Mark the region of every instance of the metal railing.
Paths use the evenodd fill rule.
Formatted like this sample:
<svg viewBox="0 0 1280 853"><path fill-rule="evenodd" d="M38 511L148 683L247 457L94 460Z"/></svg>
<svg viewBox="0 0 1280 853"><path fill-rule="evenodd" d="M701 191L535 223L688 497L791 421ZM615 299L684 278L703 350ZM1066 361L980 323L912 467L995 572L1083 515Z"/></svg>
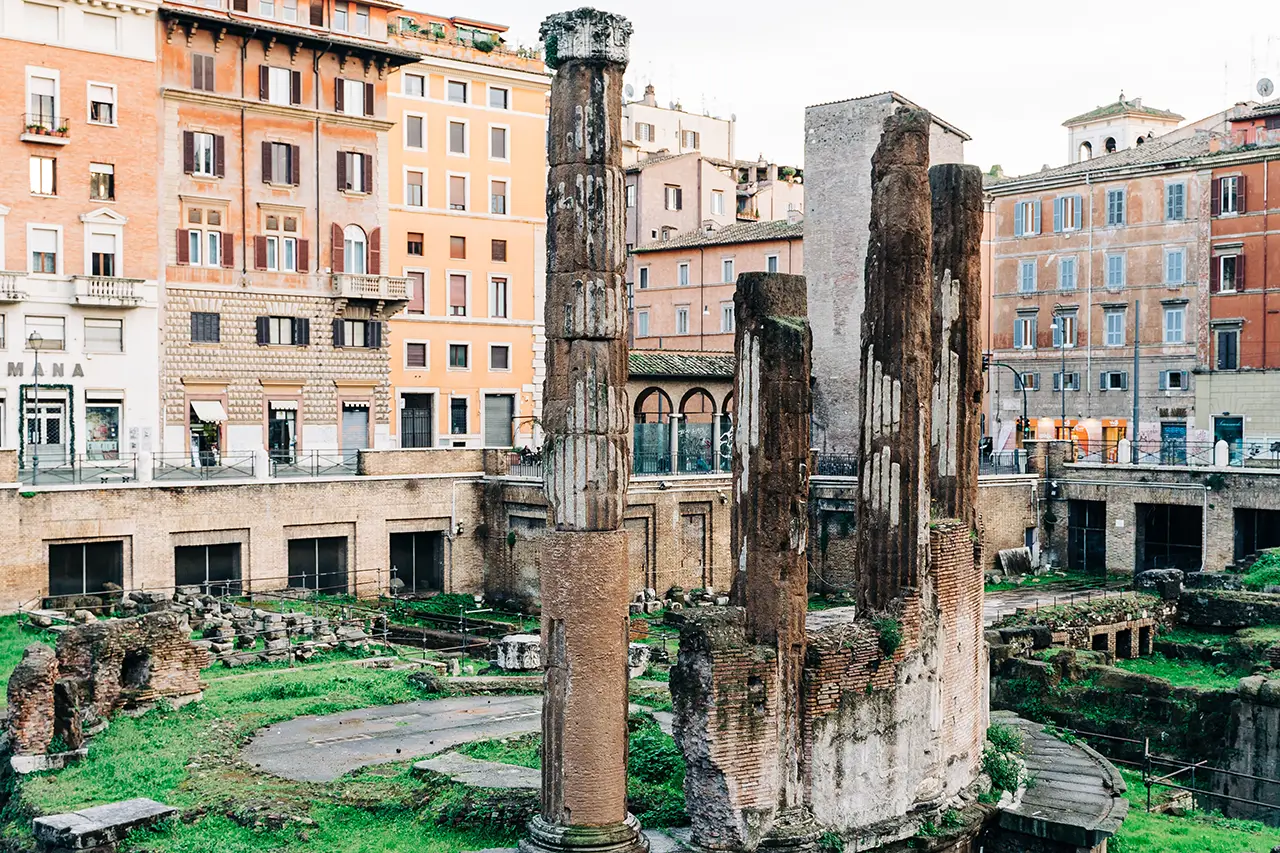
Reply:
<svg viewBox="0 0 1280 853"><path fill-rule="evenodd" d="M541 480L543 476L543 460L541 454L535 451L528 451L522 452L514 451L509 455L508 470L508 475L514 477L536 479Z"/></svg>
<svg viewBox="0 0 1280 853"><path fill-rule="evenodd" d="M721 466L717 468L715 455L712 451L700 449L688 452L678 451L674 464L671 452L638 452L633 454L633 463L632 474L638 476L689 476L722 475L731 473L731 462L721 458Z"/></svg>
<svg viewBox="0 0 1280 853"><path fill-rule="evenodd" d="M102 454L81 454L70 457L65 456L34 459L29 455L19 473L19 482L31 485L119 484L138 481L137 457L132 454L118 454L112 458L103 458Z"/></svg>
<svg viewBox="0 0 1280 853"><path fill-rule="evenodd" d="M356 476L358 472L358 455L354 452L311 450L305 450L300 452L282 453L273 453L270 458L272 478L295 478L341 476Z"/></svg>
<svg viewBox="0 0 1280 853"><path fill-rule="evenodd" d="M334 273L332 277L335 296L357 299L374 299L405 300L409 299L409 281L408 277L346 273Z"/></svg>
<svg viewBox="0 0 1280 853"><path fill-rule="evenodd" d="M42 112L36 113L23 113L23 136L30 137L49 137L55 139L69 139L70 133L70 118L60 117Z"/></svg>
<svg viewBox="0 0 1280 853"><path fill-rule="evenodd" d="M255 474L255 456L254 452L242 453L221 453L213 451L203 451L198 453L156 454L153 458L152 477L154 481L233 479L253 478Z"/></svg>
<svg viewBox="0 0 1280 853"><path fill-rule="evenodd" d="M814 474L818 476L849 477L855 477L859 474L858 455L850 453L841 453L819 452L814 454L815 458Z"/></svg>
<svg viewBox="0 0 1280 853"><path fill-rule="evenodd" d="M1091 463L1190 466L1211 466L1215 464L1216 442L1206 441L1140 439L1134 444L1119 441L1089 442L1087 447L1076 443L1074 450L1074 461ZM1227 442L1227 465L1240 467L1280 467L1280 441L1263 440Z"/></svg>

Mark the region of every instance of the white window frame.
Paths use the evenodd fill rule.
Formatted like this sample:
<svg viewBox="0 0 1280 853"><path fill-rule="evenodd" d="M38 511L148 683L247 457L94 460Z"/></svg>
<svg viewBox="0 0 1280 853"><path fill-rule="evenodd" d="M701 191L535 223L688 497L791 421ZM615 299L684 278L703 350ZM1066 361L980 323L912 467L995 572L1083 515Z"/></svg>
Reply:
<svg viewBox="0 0 1280 853"><path fill-rule="evenodd" d="M85 352L97 354L122 354L126 352L126 337L124 331L124 320L119 318L95 317L84 317L83 322L83 348ZM88 330L91 323L97 323L114 324L120 328L120 349L90 349Z"/></svg>
<svg viewBox="0 0 1280 853"><path fill-rule="evenodd" d="M46 8L51 8L55 11L57 19L55 42L60 43L65 40L66 19L63 9L59 6L50 3L36 2L32 2L32 5L42 6ZM34 43L42 43L40 42L34 42L34 37L25 27L26 20L23 20L24 27L20 34L23 39L30 39ZM55 95L55 105L60 102ZM24 0L23 6L25 7L26 2L31 2L31 0Z"/></svg>
<svg viewBox="0 0 1280 853"><path fill-rule="evenodd" d="M1035 315L1020 316L1015 317L1015 323L1019 324L1022 330L1022 345L1020 351L1036 350L1036 345L1035 335L1036 331L1036 319Z"/></svg>
<svg viewBox="0 0 1280 853"><path fill-rule="evenodd" d="M409 98L426 100L429 96L429 74L421 74L410 72L403 72L401 95ZM418 95L410 92L408 89L408 83L410 77L422 80L422 94Z"/></svg>
<svg viewBox="0 0 1280 853"><path fill-rule="evenodd" d="M88 80L86 84L86 123L97 126L119 127L119 96L117 84ZM92 86L97 86L110 89L112 94L112 120L108 122L96 121L92 119L92 102L89 96Z"/></svg>
<svg viewBox="0 0 1280 853"><path fill-rule="evenodd" d="M1060 203L1062 231L1064 233L1074 232L1080 229L1075 225L1076 218L1075 214L1076 196L1073 194L1068 194L1060 197ZM1084 218L1081 214L1081 222Z"/></svg>
<svg viewBox="0 0 1280 853"><path fill-rule="evenodd" d="M124 218L99 214L97 215L82 215L81 219L84 225L83 239L84 243L84 275L92 275L92 255L91 246L93 234L109 235L113 238L115 259L113 263L114 277L123 277L123 263L126 256L124 249Z"/></svg>
<svg viewBox="0 0 1280 853"><path fill-rule="evenodd" d="M294 331L296 318L288 316L274 315L269 315L267 346L293 346ZM277 336L281 340L272 340Z"/></svg>
<svg viewBox="0 0 1280 853"><path fill-rule="evenodd" d="M491 84L486 84L486 108L492 110L502 112L511 112L513 109L512 100L512 88L505 86L498 86ZM506 107L496 107L492 105L491 93L495 91L502 91L506 93Z"/></svg>
<svg viewBox="0 0 1280 853"><path fill-rule="evenodd" d="M677 282L678 286L690 286L691 281L690 276L690 262L680 262L677 266Z"/></svg>
<svg viewBox="0 0 1280 853"><path fill-rule="evenodd" d="M402 359L404 369L414 371L425 371L430 370L431 356L430 339L409 338L404 341L404 345ZM408 359L409 345L422 345L424 349L424 366L410 366Z"/></svg>
<svg viewBox="0 0 1280 853"><path fill-rule="evenodd" d="M1076 347L1078 338L1077 317L1075 312L1066 311L1055 315L1054 320L1059 323L1059 331L1057 335L1063 349L1071 349ZM1070 331L1067 335L1068 326Z"/></svg>
<svg viewBox="0 0 1280 853"><path fill-rule="evenodd" d="M1239 211L1239 176L1234 175L1219 177L1219 215L1237 215ZM1227 209L1227 191L1228 181L1230 181L1231 191L1231 208Z"/></svg>
<svg viewBox="0 0 1280 853"><path fill-rule="evenodd" d="M1218 293L1235 293L1239 291L1237 286L1240 258L1243 256L1239 253L1225 253L1216 257L1215 262L1219 265L1218 276ZM1230 288L1226 287L1227 280L1225 274L1225 261L1229 258L1233 260L1233 274Z"/></svg>
<svg viewBox="0 0 1280 853"><path fill-rule="evenodd" d="M491 216L503 218L508 218L512 216L512 182L510 178L504 177L492 177L488 180L490 185L488 196L489 201L487 213ZM501 183L504 187L503 197L505 210L501 213L493 211L493 199L495 195L493 191L495 183Z"/></svg>
<svg viewBox="0 0 1280 853"><path fill-rule="evenodd" d="M44 198L49 198L56 197L58 186L58 178L57 157L53 156L49 156L43 152L32 154L28 156L29 172L33 167L36 160L52 162L51 185L50 192L43 192L43 190L38 190L33 186L30 190L30 194ZM43 187L43 182L41 178L40 186Z"/></svg>
<svg viewBox="0 0 1280 853"><path fill-rule="evenodd" d="M1126 343L1125 313L1123 309L1106 309L1104 313L1104 347L1124 347ZM1113 341L1112 328L1112 317L1119 317L1118 341Z"/></svg>
<svg viewBox="0 0 1280 853"><path fill-rule="evenodd" d="M44 336L44 344L42 344L42 351L47 348L53 351L66 351L68 342L67 337L67 317L63 315L39 314L23 314L23 337L21 343L21 348L27 351L29 338L33 330L29 330L28 323L31 319L46 320L58 320L61 324L61 346L56 348L46 346L51 339Z"/></svg>
<svg viewBox="0 0 1280 853"><path fill-rule="evenodd" d="M768 254L765 259L765 271L769 273L777 273L780 269L780 256L777 254Z"/></svg>
<svg viewBox="0 0 1280 853"><path fill-rule="evenodd" d="M735 271L736 266L735 262L735 258L721 258L722 276L722 283L727 284L732 283L736 280Z"/></svg>
<svg viewBox="0 0 1280 853"><path fill-rule="evenodd" d="M192 131L193 147L193 166L192 177L198 177L211 178L215 176L216 166L215 160L216 134L208 131ZM202 147L200 143L202 137L207 137L208 141L207 153L208 171L204 171L201 153Z"/></svg>
<svg viewBox="0 0 1280 853"><path fill-rule="evenodd" d="M510 124L500 123L490 123L488 126L487 142L488 150L488 159L493 162L511 163L511 149L512 133ZM497 129L502 130L504 134L505 150L506 148L505 156L495 156L493 150L493 130Z"/></svg>
<svg viewBox="0 0 1280 853"><path fill-rule="evenodd" d="M1163 329L1162 340L1164 344L1184 344L1186 340L1186 305L1165 305L1163 309L1163 318L1162 325ZM1171 338L1171 326L1170 321L1173 316L1178 317L1176 338Z"/></svg>
<svg viewBox="0 0 1280 853"><path fill-rule="evenodd" d="M678 336L686 335L690 334L690 325L689 321L690 305L675 306L675 329L674 334ZM683 321L684 331L680 330Z"/></svg>
<svg viewBox="0 0 1280 853"><path fill-rule="evenodd" d="M711 211L712 215L724 215L724 194L723 190L711 190Z"/></svg>
<svg viewBox="0 0 1280 853"><path fill-rule="evenodd" d="M1181 285L1186 283L1186 248L1178 247L1173 248L1166 248L1164 252L1164 279L1166 284L1171 285ZM1180 257L1179 266L1180 277L1176 280L1170 277L1170 259L1175 256Z"/></svg>
<svg viewBox="0 0 1280 853"><path fill-rule="evenodd" d="M464 105L469 105L472 103L473 85L471 81L452 77L446 77L445 81L443 94L445 103L450 103ZM450 84L457 83L464 86L464 100L460 101L453 100L450 96Z"/></svg>
<svg viewBox="0 0 1280 853"><path fill-rule="evenodd" d="M333 5L330 21L330 27L339 32L350 32L351 20L351 12L349 8L349 4L345 2L338 2ZM342 27L337 24L337 15L340 11L342 15Z"/></svg>
<svg viewBox="0 0 1280 853"><path fill-rule="evenodd" d="M271 65L267 65L267 103L279 106L289 106L292 102L292 69ZM344 91L344 105L348 93ZM362 104L361 114L363 114L363 102Z"/></svg>
<svg viewBox="0 0 1280 853"><path fill-rule="evenodd" d="M458 214L471 212L471 206L470 177L469 173L447 172L446 175L445 196L445 207L447 211ZM451 196L451 185L453 177L460 177L464 179L464 195L463 206L460 208L454 208Z"/></svg>
<svg viewBox="0 0 1280 853"><path fill-rule="evenodd" d="M366 36L370 35L372 24L370 7L362 4L353 3L354 9L351 14L351 18L355 26L352 30L352 34ZM363 17L363 27L359 23Z"/></svg>
<svg viewBox="0 0 1280 853"><path fill-rule="evenodd" d="M488 279L488 316L493 319L509 320L511 313L511 276L502 274L489 274ZM495 310L497 304L495 298L496 292L495 283L498 279L504 281L505 285L503 312L498 314Z"/></svg>
<svg viewBox="0 0 1280 853"><path fill-rule="evenodd" d="M641 290L649 289L651 276L650 271L650 267L646 265L637 267L637 288Z"/></svg>
<svg viewBox="0 0 1280 853"><path fill-rule="evenodd" d="M473 355L471 350L472 342L468 341L450 340L446 342L446 372L471 372L473 361ZM452 349L455 346L460 346L466 348L467 358L467 365L463 367L454 366L451 359Z"/></svg>
<svg viewBox="0 0 1280 853"><path fill-rule="evenodd" d="M634 183L628 183L625 188L625 204L628 209L633 209L636 205L637 185Z"/></svg>
<svg viewBox="0 0 1280 853"><path fill-rule="evenodd" d="M513 372L513 345L507 342L490 342L488 345L488 370L492 372L509 373ZM493 361L493 351L495 347L504 348L507 352L507 368L495 367Z"/></svg>
<svg viewBox="0 0 1280 853"><path fill-rule="evenodd" d="M90 196L90 201L97 202L106 202L110 203L115 201L114 194L114 163L90 162L89 166L90 184L91 191ZM93 176L98 174L103 174L111 176L111 180L108 183L112 190L110 198L97 198L92 196Z"/></svg>
<svg viewBox="0 0 1280 853"><path fill-rule="evenodd" d="M451 319L468 318L474 316L472 312L472 281L471 272L465 270L447 269L445 273L445 305L446 311L445 316ZM455 275L462 275L465 279L465 314L456 314L452 312L451 293L451 278Z"/></svg>
<svg viewBox="0 0 1280 853"><path fill-rule="evenodd" d="M679 211L683 209L682 202L682 187L678 185L664 185L664 209L670 211ZM680 206L672 206L677 199L677 193L679 196Z"/></svg>
<svg viewBox="0 0 1280 853"><path fill-rule="evenodd" d="M721 315L721 333L727 334L735 332L736 324L736 319L734 313L734 303L730 301L720 303Z"/></svg>
<svg viewBox="0 0 1280 853"><path fill-rule="evenodd" d="M28 270L28 274L34 277L45 278L61 277L64 273L64 252L63 225L44 223L29 223L26 228L26 256L23 267ZM31 257L32 233L37 230L54 231L56 235L56 241L55 272L51 274L31 271Z"/></svg>
<svg viewBox="0 0 1280 853"><path fill-rule="evenodd" d="M427 205L427 194L428 190L427 179L427 170L423 168L417 168L403 167L402 199L404 206L423 210ZM417 174L421 176L421 200L419 204L412 204L409 199L409 178L410 174Z"/></svg>
<svg viewBox="0 0 1280 853"><path fill-rule="evenodd" d="M650 316L648 308L637 309L637 322L636 337L643 338L650 336L649 322Z"/></svg>
<svg viewBox="0 0 1280 853"><path fill-rule="evenodd" d="M365 97L366 93L365 83L364 79L348 78L343 78L343 107L342 114L351 116L364 117L366 113Z"/></svg>
<svg viewBox="0 0 1280 853"><path fill-rule="evenodd" d="M281 20L291 23L298 23L298 0L282 0L281 7L282 14Z"/></svg>
<svg viewBox="0 0 1280 853"><path fill-rule="evenodd" d="M1023 225L1022 230L1017 236L1026 237L1039 236L1039 232L1035 230L1035 220L1036 200L1024 200L1016 203L1021 212ZM1015 210L1015 223L1017 214L1018 210Z"/></svg>
<svg viewBox="0 0 1280 853"><path fill-rule="evenodd" d="M403 142L405 149L411 151L426 151L428 148L428 133L429 123L427 114L421 112L411 111L404 111L402 115L404 119ZM408 118L417 118L421 120L422 124L422 144L419 146L410 145L408 132L409 128Z"/></svg>
<svg viewBox="0 0 1280 853"><path fill-rule="evenodd" d="M461 158L469 158L471 153L470 138L470 120L461 118L449 117L445 122L445 134L446 138L444 142L446 155L450 157ZM451 140L451 127L456 124L463 125L463 152L456 152L452 149Z"/></svg>

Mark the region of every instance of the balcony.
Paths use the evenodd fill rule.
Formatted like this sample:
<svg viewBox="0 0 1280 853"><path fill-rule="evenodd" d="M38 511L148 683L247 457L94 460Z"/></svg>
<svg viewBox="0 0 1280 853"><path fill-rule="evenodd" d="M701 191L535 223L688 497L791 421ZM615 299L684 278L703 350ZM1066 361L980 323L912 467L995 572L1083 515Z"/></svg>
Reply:
<svg viewBox="0 0 1280 853"><path fill-rule="evenodd" d="M43 113L23 113L22 118L22 131L20 135L20 141L54 145L67 145L70 141L70 120L65 117L58 117Z"/></svg>
<svg viewBox="0 0 1280 853"><path fill-rule="evenodd" d="M142 287L144 280L108 276L77 275L72 277L75 285L74 300L77 304L112 307L136 307L143 302Z"/></svg>
<svg viewBox="0 0 1280 853"><path fill-rule="evenodd" d="M26 272L0 270L0 303L9 302L21 302L27 298L27 293L21 289L20 284L25 278Z"/></svg>
<svg viewBox="0 0 1280 853"><path fill-rule="evenodd" d="M404 277L347 273L334 273L332 277L333 285L333 294L337 297L350 300L373 300L386 302L407 301L409 297L409 279Z"/></svg>

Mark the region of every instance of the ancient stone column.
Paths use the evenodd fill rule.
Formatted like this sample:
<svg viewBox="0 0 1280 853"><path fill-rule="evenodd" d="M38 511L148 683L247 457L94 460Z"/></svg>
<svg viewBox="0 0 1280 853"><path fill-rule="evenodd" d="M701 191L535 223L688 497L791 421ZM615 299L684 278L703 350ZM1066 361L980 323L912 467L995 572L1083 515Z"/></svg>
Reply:
<svg viewBox="0 0 1280 853"><path fill-rule="evenodd" d="M872 161L872 212L866 270L866 295L862 323L860 383L862 417L857 525L857 564L859 568L861 605L874 609L886 609L906 587L917 587L928 554L930 426L933 390L932 337L931 211L928 170L930 115L927 111L902 107L886 120L882 137Z"/></svg>
<svg viewBox="0 0 1280 853"><path fill-rule="evenodd" d="M626 808L628 603L626 534L621 528L629 470L626 337L624 195L620 145L622 85L632 25L623 17L586 8L547 17L541 28L549 66L557 72L552 83L549 146L546 321L547 363L543 409L546 455L544 481L554 527L543 540L541 558L542 636L545 666L541 810L519 848L527 853L591 850L595 853L630 853L649 849Z"/></svg>
<svg viewBox="0 0 1280 853"><path fill-rule="evenodd" d="M786 837L792 850L809 827L795 817L804 800L801 782L801 718L808 569L806 553L808 524L811 337L807 316L806 282L802 276L751 272L740 275L735 294L735 394L738 416L734 429L731 546L735 566L734 600L744 606L748 642L776 650L778 703L771 720L777 726L776 779L778 821L768 835Z"/></svg>
<svg viewBox="0 0 1280 853"><path fill-rule="evenodd" d="M942 164L928 170L932 200L933 366L934 387L931 432L931 498L935 517L960 519L973 528L979 463L980 413L982 391L980 317L981 302L980 255L982 221L982 176L979 168L960 164Z"/></svg>

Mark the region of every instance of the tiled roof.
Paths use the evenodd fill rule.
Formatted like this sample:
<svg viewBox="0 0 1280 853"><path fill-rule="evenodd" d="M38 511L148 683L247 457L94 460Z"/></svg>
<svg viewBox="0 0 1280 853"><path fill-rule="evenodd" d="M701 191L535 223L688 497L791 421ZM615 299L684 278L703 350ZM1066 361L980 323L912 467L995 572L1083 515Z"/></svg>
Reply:
<svg viewBox="0 0 1280 853"><path fill-rule="evenodd" d="M707 231L701 229L675 236L669 240L651 243L634 249L634 253L643 253L776 240L799 239L803 237L803 220L793 223L787 220L739 223Z"/></svg>
<svg viewBox="0 0 1280 853"><path fill-rule="evenodd" d="M663 350L632 350L629 354L629 372L634 377L675 377L732 378L734 373L734 356L730 353L686 352Z"/></svg>
<svg viewBox="0 0 1280 853"><path fill-rule="evenodd" d="M1101 106L1067 120L1063 124L1067 126L1092 121L1103 118L1128 114L1140 115L1170 120L1182 121L1184 117L1171 111L1148 107L1141 105L1140 100L1135 101L1125 100L1122 95L1116 102Z"/></svg>
<svg viewBox="0 0 1280 853"><path fill-rule="evenodd" d="M1192 160L1210 153L1210 133L1201 133L1191 137L1165 141L1158 137L1144 144L1110 154L1068 165L1021 176L1010 176L984 183L986 189L998 193L1003 185L1043 181L1090 173L1098 173L1113 169L1131 168L1157 164Z"/></svg>
<svg viewBox="0 0 1280 853"><path fill-rule="evenodd" d="M1250 118L1260 118L1280 114L1280 99L1256 105L1246 116Z"/></svg>
<svg viewBox="0 0 1280 853"><path fill-rule="evenodd" d="M631 165L625 167L625 172L639 172L649 167L684 157L699 157L703 160L713 165L725 168L734 168L734 164L728 161L704 155L696 151L682 153L666 154L652 154Z"/></svg>

